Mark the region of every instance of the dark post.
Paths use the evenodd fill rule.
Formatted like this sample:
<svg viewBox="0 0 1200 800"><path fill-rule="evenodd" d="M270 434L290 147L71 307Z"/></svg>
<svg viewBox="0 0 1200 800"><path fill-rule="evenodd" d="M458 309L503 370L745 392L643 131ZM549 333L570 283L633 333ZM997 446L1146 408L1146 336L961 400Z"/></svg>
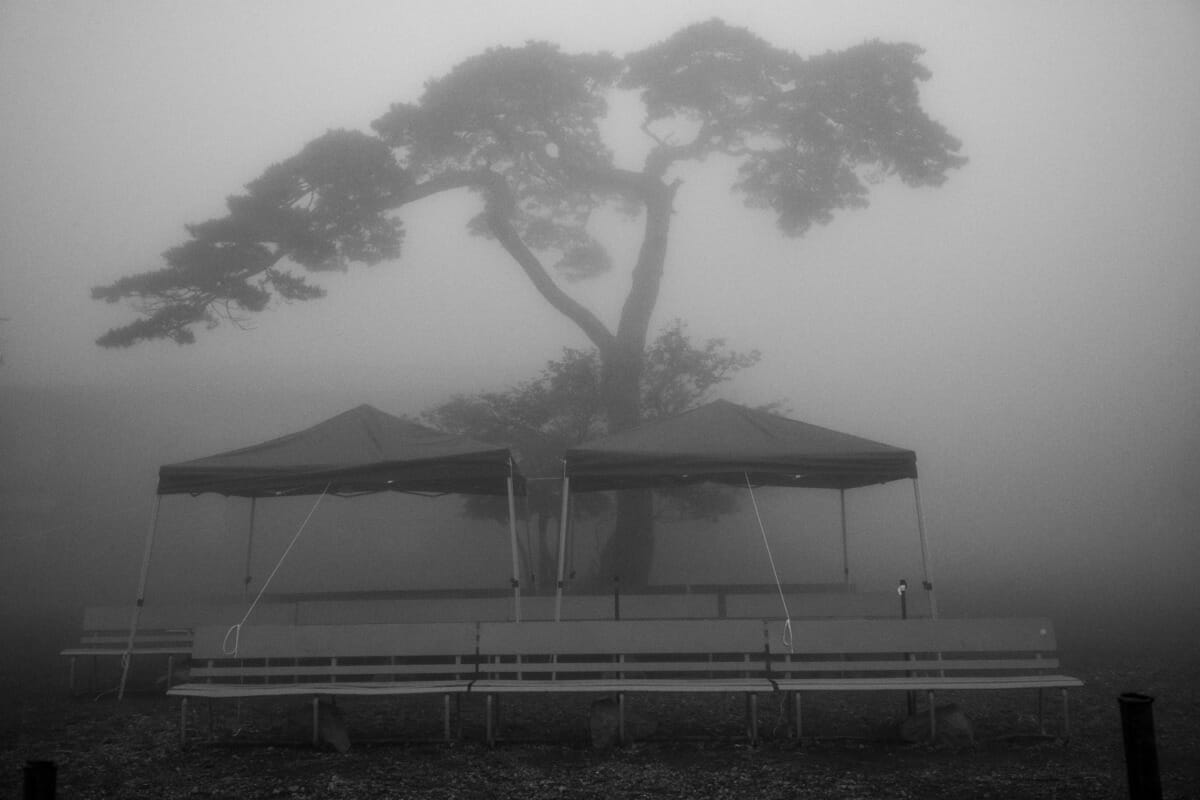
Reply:
<svg viewBox="0 0 1200 800"><path fill-rule="evenodd" d="M1119 698L1125 755L1131 800L1161 800L1162 794L1156 750L1152 709L1153 697L1137 693L1122 693Z"/></svg>
<svg viewBox="0 0 1200 800"><path fill-rule="evenodd" d="M906 579L900 579L897 588L900 601L900 615L902 620L907 619L907 601L906 601L908 585ZM910 717L916 713L916 700L915 693L910 691L906 693L906 704L907 712ZM906 658L912 660L912 654L906 654ZM911 676L911 671L905 674Z"/></svg>
<svg viewBox="0 0 1200 800"><path fill-rule="evenodd" d="M23 796L25 800L54 800L56 792L56 763L52 761L31 760L26 763L23 771L24 791Z"/></svg>
<svg viewBox="0 0 1200 800"><path fill-rule="evenodd" d="M614 616L615 620L621 620L620 607L620 599L619 576L614 576L613 583Z"/></svg>

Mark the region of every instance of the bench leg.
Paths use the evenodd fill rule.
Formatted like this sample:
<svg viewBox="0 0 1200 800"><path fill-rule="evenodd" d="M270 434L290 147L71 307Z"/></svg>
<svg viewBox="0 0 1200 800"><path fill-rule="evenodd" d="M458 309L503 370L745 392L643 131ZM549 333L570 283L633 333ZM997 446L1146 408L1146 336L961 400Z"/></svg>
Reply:
<svg viewBox="0 0 1200 800"><path fill-rule="evenodd" d="M1044 707L1044 689L1039 687L1037 691L1037 711L1039 734L1041 735L1045 735Z"/></svg>
<svg viewBox="0 0 1200 800"><path fill-rule="evenodd" d="M798 743L802 742L802 712L801 693L797 691L790 693L791 697L791 707L794 724L794 731L795 737Z"/></svg>
<svg viewBox="0 0 1200 800"><path fill-rule="evenodd" d="M746 733L748 741L751 745L755 745L757 741L758 722L757 715L757 694L749 691L746 695Z"/></svg>
<svg viewBox="0 0 1200 800"><path fill-rule="evenodd" d="M930 744L936 742L936 735L937 733L936 722L935 699L933 690L928 690L927 694L928 712L929 716Z"/></svg>
<svg viewBox="0 0 1200 800"><path fill-rule="evenodd" d="M312 701L312 745L315 749L319 744L320 698L315 696Z"/></svg>
<svg viewBox="0 0 1200 800"><path fill-rule="evenodd" d="M180 748L186 746L187 723L187 717L188 699L186 696L181 698L180 725Z"/></svg>
<svg viewBox="0 0 1200 800"><path fill-rule="evenodd" d="M1068 700L1068 688L1061 688L1063 708L1063 722L1062 727L1064 744L1070 741L1070 722Z"/></svg>
<svg viewBox="0 0 1200 800"><path fill-rule="evenodd" d="M618 744L623 747L626 743L625 716L625 697L624 693L618 693L617 697L618 713Z"/></svg>
<svg viewBox="0 0 1200 800"><path fill-rule="evenodd" d="M447 743L451 741L451 727L450 704L450 693L443 694L443 727L444 739Z"/></svg>
<svg viewBox="0 0 1200 800"><path fill-rule="evenodd" d="M488 746L495 746L494 714L495 696L491 694L487 694L485 700L485 736Z"/></svg>
<svg viewBox="0 0 1200 800"><path fill-rule="evenodd" d="M75 694L76 684L76 670L77 660L76 656L71 656L69 663L69 692L73 695Z"/></svg>
<svg viewBox="0 0 1200 800"><path fill-rule="evenodd" d="M462 706L463 694L454 694L454 715L455 719L454 730L454 738L461 739L463 735L462 712Z"/></svg>
<svg viewBox="0 0 1200 800"><path fill-rule="evenodd" d="M167 689L171 688L174 671L174 658L173 654L167 654L167 669L165 679L165 688Z"/></svg>

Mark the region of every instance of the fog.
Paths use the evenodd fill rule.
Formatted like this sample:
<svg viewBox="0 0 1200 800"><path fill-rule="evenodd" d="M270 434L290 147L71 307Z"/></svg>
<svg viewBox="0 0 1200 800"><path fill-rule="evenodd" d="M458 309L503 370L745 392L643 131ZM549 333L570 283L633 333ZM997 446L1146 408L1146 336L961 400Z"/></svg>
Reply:
<svg viewBox="0 0 1200 800"><path fill-rule="evenodd" d="M408 236L401 261L316 277L329 296L313 303L280 304L239 327L200 331L195 346L156 343L113 352L93 340L132 311L90 300L90 287L160 265L159 253L185 239L183 225L223 214L225 197L329 128L363 129L393 102L416 100L424 82L488 47L546 38L569 52L637 50L712 15L807 56L875 39L918 43L933 77L921 87L924 107L962 141L970 162L937 190L878 184L867 209L845 212L798 240L779 236L771 218L729 195L727 166L715 161L688 173L680 193L655 327L682 317L695 338L721 337L764 358L720 392L737 403L783 402L791 417L916 450L939 602L945 615L1037 611L1101 634L1198 614L1193 583L1200 575L1200 225L1199 9L1192 3L1064 3L512 2L508 4L259 2L2 4L0 17L0 493L0 599L6 614L77 614L84 605L132 601L160 465L264 441L366 402L393 414L415 414L455 394L497 389L531 377L564 347L588 347L585 337L539 297L497 244L465 235L470 198L443 196L404 210ZM329 500L278 577L282 591L507 585L507 531L459 519L455 499ZM240 592L246 512L241 500L165 499L148 602L161 595ZM851 570L864 589L919 582L920 563L910 484L849 493ZM662 529L655 577L665 582L770 581L755 520L743 514L714 525ZM771 490L759 498L783 579L802 582L841 578L836 498ZM611 323L627 288L631 239L612 221L614 272L565 288ZM255 574L268 572L310 505L294 500L264 513Z"/></svg>

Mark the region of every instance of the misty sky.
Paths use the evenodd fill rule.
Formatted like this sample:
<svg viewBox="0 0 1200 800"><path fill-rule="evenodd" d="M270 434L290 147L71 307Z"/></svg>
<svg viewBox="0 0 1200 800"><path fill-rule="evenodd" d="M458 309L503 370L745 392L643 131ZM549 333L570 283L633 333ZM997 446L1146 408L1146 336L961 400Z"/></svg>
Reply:
<svg viewBox="0 0 1200 800"><path fill-rule="evenodd" d="M716 16L807 56L873 39L912 41L926 49L923 103L963 144L970 163L938 190L877 186L869 209L845 213L799 240L779 236L769 215L742 208L718 167L684 174L656 326L682 316L696 337L724 336L737 349L760 348L764 360L723 393L739 402L784 401L793 416L917 450L934 538L949 569L987 556L1017 566L1030 546L1063 569L1114 575L1122 559L1155 560L1158 577L1180 583L1199 570L1200 365L1200 5L1190 2L626 2L221 2L0 2L0 318L0 392L28 386L109 386L150 396L168 390L207 400L213 421L236 404L246 418L174 446L173 458L197 456L297 429L364 401L394 413L415 413L457 392L497 388L531 376L564 346L587 347L583 335L546 305L495 243L464 236L471 201L447 196L404 210L409 236L402 262L317 277L330 296L315 303L279 306L253 319L251 331L224 325L188 348L160 342L120 351L99 350L93 339L132 317L130 309L91 301L90 287L160 265L160 252L185 240L184 225L224 214L224 198L328 128L365 128L395 101L415 101L424 83L486 47L547 38L569 51L638 50L693 22ZM604 279L567 287L612 322L626 287L630 239L614 228L617 269ZM637 135L613 127L613 145L635 154ZM320 398L305 407L282 403L288 395Z"/></svg>

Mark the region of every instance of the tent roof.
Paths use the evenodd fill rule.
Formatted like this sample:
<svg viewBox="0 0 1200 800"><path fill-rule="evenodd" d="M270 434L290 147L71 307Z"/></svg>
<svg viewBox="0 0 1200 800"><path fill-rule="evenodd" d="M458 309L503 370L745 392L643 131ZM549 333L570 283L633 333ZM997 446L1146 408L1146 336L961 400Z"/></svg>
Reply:
<svg viewBox="0 0 1200 800"><path fill-rule="evenodd" d="M665 486L708 481L744 485L748 478L752 484L822 488L850 488L917 477L915 452L718 400L685 413L585 443L566 451L565 470L573 490L584 491Z"/></svg>
<svg viewBox="0 0 1200 800"><path fill-rule="evenodd" d="M208 492L249 497L330 493L346 495L387 491L441 493L506 494L506 478L514 477L516 491L524 489L508 449L431 429L363 404L309 428L252 446L186 462L161 466L157 494L189 493L194 495Z"/></svg>

